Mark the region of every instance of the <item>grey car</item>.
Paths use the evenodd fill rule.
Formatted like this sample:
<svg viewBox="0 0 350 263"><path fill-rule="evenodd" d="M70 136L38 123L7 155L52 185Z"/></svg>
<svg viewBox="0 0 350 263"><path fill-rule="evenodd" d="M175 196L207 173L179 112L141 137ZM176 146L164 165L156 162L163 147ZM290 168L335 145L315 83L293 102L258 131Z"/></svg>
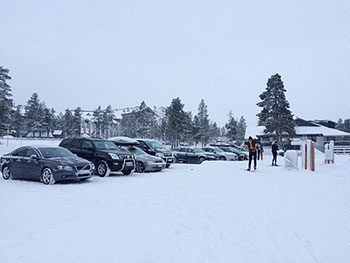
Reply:
<svg viewBox="0 0 350 263"><path fill-rule="evenodd" d="M136 172L140 173L147 172L151 172L160 171L166 167L166 163L162 158L154 156L148 154L142 150L135 146L126 146L125 148L131 153L135 155L136 165Z"/></svg>
<svg viewBox="0 0 350 263"><path fill-rule="evenodd" d="M229 161L233 161L238 160L238 156L234 153L230 152L226 152L221 149L217 147L215 147L207 146L202 148L207 154L207 152L210 153L215 154L217 160Z"/></svg>
<svg viewBox="0 0 350 263"><path fill-rule="evenodd" d="M17 149L1 157L1 167L2 177L6 180L19 178L18 179L40 180L45 184L53 184L59 181L81 181L89 179L93 175L94 166L92 163L84 159L78 157L68 150L61 147L37 147L25 146Z"/></svg>

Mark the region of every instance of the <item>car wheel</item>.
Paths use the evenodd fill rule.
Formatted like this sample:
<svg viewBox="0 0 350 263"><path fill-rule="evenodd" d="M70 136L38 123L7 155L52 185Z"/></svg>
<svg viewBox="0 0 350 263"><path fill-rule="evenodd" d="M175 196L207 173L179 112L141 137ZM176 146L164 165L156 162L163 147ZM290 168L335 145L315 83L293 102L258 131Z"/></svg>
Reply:
<svg viewBox="0 0 350 263"><path fill-rule="evenodd" d="M226 157L222 156L220 158L221 161L226 161Z"/></svg>
<svg viewBox="0 0 350 263"><path fill-rule="evenodd" d="M105 161L101 161L97 163L96 169L97 175L101 177L105 177L109 176L110 172L109 168L106 162Z"/></svg>
<svg viewBox="0 0 350 263"><path fill-rule="evenodd" d="M53 185L55 182L53 174L50 168L44 168L41 175L42 182L46 185Z"/></svg>
<svg viewBox="0 0 350 263"><path fill-rule="evenodd" d="M166 164L166 168L169 168L171 165L172 164Z"/></svg>
<svg viewBox="0 0 350 263"><path fill-rule="evenodd" d="M9 167L7 165L3 168L2 172L2 176L4 180L9 180L13 178L12 175L12 174Z"/></svg>
<svg viewBox="0 0 350 263"><path fill-rule="evenodd" d="M145 166L143 162L139 161L138 163L137 161L136 168L136 172L141 173L143 173L145 170Z"/></svg>
<svg viewBox="0 0 350 263"><path fill-rule="evenodd" d="M205 160L205 158L204 157L200 157L199 162L200 163L204 162Z"/></svg>

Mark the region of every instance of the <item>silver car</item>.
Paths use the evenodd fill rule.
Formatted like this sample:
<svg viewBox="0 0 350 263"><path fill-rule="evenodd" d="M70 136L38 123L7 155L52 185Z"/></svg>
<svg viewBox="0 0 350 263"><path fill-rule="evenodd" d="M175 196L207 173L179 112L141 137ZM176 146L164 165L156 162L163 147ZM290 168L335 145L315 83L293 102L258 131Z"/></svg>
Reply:
<svg viewBox="0 0 350 263"><path fill-rule="evenodd" d="M203 147L202 149L206 152L215 154L217 159L220 160L234 161L238 160L238 156L234 153L230 152L226 152L221 149L217 147L211 147L207 146L209 147Z"/></svg>
<svg viewBox="0 0 350 263"><path fill-rule="evenodd" d="M154 156L148 154L142 150L135 146L124 146L126 150L130 152L135 155L136 165L136 169L135 171L139 173L160 171L166 167L166 163L165 162L162 158Z"/></svg>

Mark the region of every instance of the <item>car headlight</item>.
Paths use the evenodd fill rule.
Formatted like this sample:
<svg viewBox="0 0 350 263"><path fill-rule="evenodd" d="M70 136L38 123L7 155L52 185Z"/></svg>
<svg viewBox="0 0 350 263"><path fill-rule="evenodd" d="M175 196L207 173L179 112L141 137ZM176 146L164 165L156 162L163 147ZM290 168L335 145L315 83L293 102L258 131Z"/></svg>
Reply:
<svg viewBox="0 0 350 263"><path fill-rule="evenodd" d="M156 153L157 158L158 157L163 158L165 157L163 153Z"/></svg>
<svg viewBox="0 0 350 263"><path fill-rule="evenodd" d="M120 159L119 155L111 153L109 153L109 157L110 155L111 159L118 160Z"/></svg>
<svg viewBox="0 0 350 263"><path fill-rule="evenodd" d="M56 165L57 170L72 171L73 171L73 168L70 166L57 165L57 167Z"/></svg>

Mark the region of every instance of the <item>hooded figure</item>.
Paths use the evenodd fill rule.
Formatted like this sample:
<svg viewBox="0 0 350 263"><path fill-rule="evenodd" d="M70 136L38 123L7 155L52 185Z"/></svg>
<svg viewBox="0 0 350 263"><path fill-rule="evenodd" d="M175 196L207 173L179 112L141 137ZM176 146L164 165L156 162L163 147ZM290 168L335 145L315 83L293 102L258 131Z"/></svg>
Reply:
<svg viewBox="0 0 350 263"><path fill-rule="evenodd" d="M254 170L256 170L256 163L257 165L256 158L256 151L257 153L256 146L256 141L250 136L247 142L245 142L244 146L248 148L249 152L249 158L248 169L246 170L250 171L251 167L251 164L253 158L254 160Z"/></svg>
<svg viewBox="0 0 350 263"><path fill-rule="evenodd" d="M272 146L272 151L273 157L272 162L272 166L278 166L277 163L277 156L278 146L277 141L275 141Z"/></svg>

